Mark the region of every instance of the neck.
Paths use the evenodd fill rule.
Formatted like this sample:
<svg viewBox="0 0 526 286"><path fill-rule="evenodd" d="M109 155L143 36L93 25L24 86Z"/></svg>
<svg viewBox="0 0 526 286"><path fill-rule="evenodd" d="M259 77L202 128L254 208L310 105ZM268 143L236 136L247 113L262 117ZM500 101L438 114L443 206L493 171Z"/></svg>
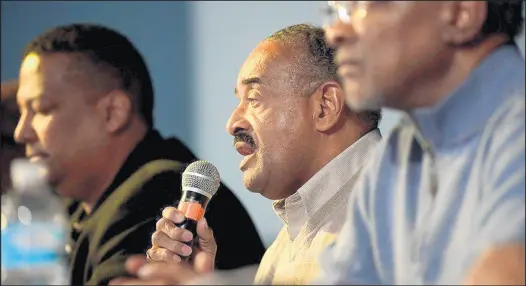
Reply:
<svg viewBox="0 0 526 286"><path fill-rule="evenodd" d="M413 109L421 107L431 107L441 102L455 91L470 75L485 58L498 47L508 41L508 37L501 35L490 36L481 43L474 46L467 46L458 48L453 54L447 68L438 76L430 77L419 85L406 95L404 102L399 103L400 106L395 108L408 112Z"/></svg>
<svg viewBox="0 0 526 286"><path fill-rule="evenodd" d="M89 215L97 202L102 196L112 182L126 160L130 154L137 145L145 136L148 130L145 124L141 121L135 120L126 131L121 133L112 139L112 142L107 147L104 153L107 154L103 159L96 171L92 175L87 178L86 184L82 184L86 187L85 193L90 195L83 200L83 207Z"/></svg>
<svg viewBox="0 0 526 286"><path fill-rule="evenodd" d="M318 147L314 150L312 154L315 154L311 161L312 163L305 173L303 184L307 182L312 177L330 162L362 137L367 133L368 127L362 123L361 119L354 115L346 117L339 128L328 133L322 133L319 138L320 144L317 144Z"/></svg>

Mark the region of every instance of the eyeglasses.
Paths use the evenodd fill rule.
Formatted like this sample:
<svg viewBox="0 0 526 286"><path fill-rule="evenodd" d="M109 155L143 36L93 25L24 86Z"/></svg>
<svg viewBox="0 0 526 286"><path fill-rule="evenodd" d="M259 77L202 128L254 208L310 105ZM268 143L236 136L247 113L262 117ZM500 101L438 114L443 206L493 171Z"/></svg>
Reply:
<svg viewBox="0 0 526 286"><path fill-rule="evenodd" d="M345 23L350 23L354 17L363 17L367 13L367 9L371 2L379 2L377 1L327 1L327 5L323 11L325 15L324 26L329 26L333 24L337 19Z"/></svg>

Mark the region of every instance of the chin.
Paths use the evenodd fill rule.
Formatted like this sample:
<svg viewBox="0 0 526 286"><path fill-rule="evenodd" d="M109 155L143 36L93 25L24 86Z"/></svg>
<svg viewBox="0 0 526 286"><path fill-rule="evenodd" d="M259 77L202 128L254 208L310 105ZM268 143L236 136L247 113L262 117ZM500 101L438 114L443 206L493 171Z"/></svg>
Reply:
<svg viewBox="0 0 526 286"><path fill-rule="evenodd" d="M345 95L345 102L347 106L352 110L356 112L371 111L375 111L381 109L384 102L382 94L377 91L376 88L369 88L371 87L365 79L361 79L360 81L347 79L343 82Z"/></svg>
<svg viewBox="0 0 526 286"><path fill-rule="evenodd" d="M266 191L264 190L257 193L268 199L274 201L279 200L283 200L290 196L289 195L285 195L282 193L277 192L279 193L274 192L277 190L273 189L269 191Z"/></svg>
<svg viewBox="0 0 526 286"><path fill-rule="evenodd" d="M256 181L252 179L254 178L247 177L246 173L244 173L244 185L247 190L254 193L260 193L260 192L257 187L257 182L254 182Z"/></svg>
<svg viewBox="0 0 526 286"><path fill-rule="evenodd" d="M247 190L253 193L257 193L263 196L268 198L265 194L264 190L263 181L261 177L262 176L255 176L248 170L244 172L244 178L243 176L244 181L244 185Z"/></svg>
<svg viewBox="0 0 526 286"><path fill-rule="evenodd" d="M361 96L355 93L356 94L348 94L346 98L346 105L352 110L356 112L373 111L380 110L383 106L383 102L382 97L377 95L373 93L367 94Z"/></svg>
<svg viewBox="0 0 526 286"><path fill-rule="evenodd" d="M57 181L54 181L50 180L50 185L54 193L58 195L63 198L65 198L77 200L82 200L82 198L80 198L76 192L78 191L78 188L74 186L69 186L66 182L55 180Z"/></svg>

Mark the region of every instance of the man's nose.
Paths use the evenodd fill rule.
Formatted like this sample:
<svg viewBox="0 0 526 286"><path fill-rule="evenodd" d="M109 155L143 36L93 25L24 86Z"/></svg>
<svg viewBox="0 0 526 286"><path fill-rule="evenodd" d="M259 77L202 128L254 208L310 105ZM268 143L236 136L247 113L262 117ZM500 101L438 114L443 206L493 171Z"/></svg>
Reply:
<svg viewBox="0 0 526 286"><path fill-rule="evenodd" d="M28 144L36 141L37 140L37 136L32 126L31 120L30 116L27 115L27 112L23 112L21 115L17 125L14 132L14 138L17 143L22 144Z"/></svg>
<svg viewBox="0 0 526 286"><path fill-rule="evenodd" d="M350 23L345 23L341 20L337 19L330 25L325 28L326 40L328 44L334 48L336 48L344 43L350 43L354 42L356 38L356 34L353 25Z"/></svg>
<svg viewBox="0 0 526 286"><path fill-rule="evenodd" d="M248 130L250 127L250 125L244 116L244 109L238 106L232 113L226 125L226 130L230 135L234 136L235 132L241 129L242 130Z"/></svg>

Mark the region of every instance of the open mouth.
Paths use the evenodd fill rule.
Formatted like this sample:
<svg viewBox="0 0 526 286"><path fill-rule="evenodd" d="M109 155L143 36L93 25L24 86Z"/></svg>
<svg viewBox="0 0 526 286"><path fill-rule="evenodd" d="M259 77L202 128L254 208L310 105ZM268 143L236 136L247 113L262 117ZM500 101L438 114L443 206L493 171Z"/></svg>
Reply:
<svg viewBox="0 0 526 286"><path fill-rule="evenodd" d="M241 161L239 166L240 170L244 172L245 171L247 167L246 165L248 161L252 158L255 153L255 148L250 144L243 141L237 141L234 145L237 152L243 156L244 156L243 160Z"/></svg>
<svg viewBox="0 0 526 286"><path fill-rule="evenodd" d="M255 150L254 149L251 145L247 143L242 141L239 141L234 144L235 148L241 155L246 156L253 154Z"/></svg>

